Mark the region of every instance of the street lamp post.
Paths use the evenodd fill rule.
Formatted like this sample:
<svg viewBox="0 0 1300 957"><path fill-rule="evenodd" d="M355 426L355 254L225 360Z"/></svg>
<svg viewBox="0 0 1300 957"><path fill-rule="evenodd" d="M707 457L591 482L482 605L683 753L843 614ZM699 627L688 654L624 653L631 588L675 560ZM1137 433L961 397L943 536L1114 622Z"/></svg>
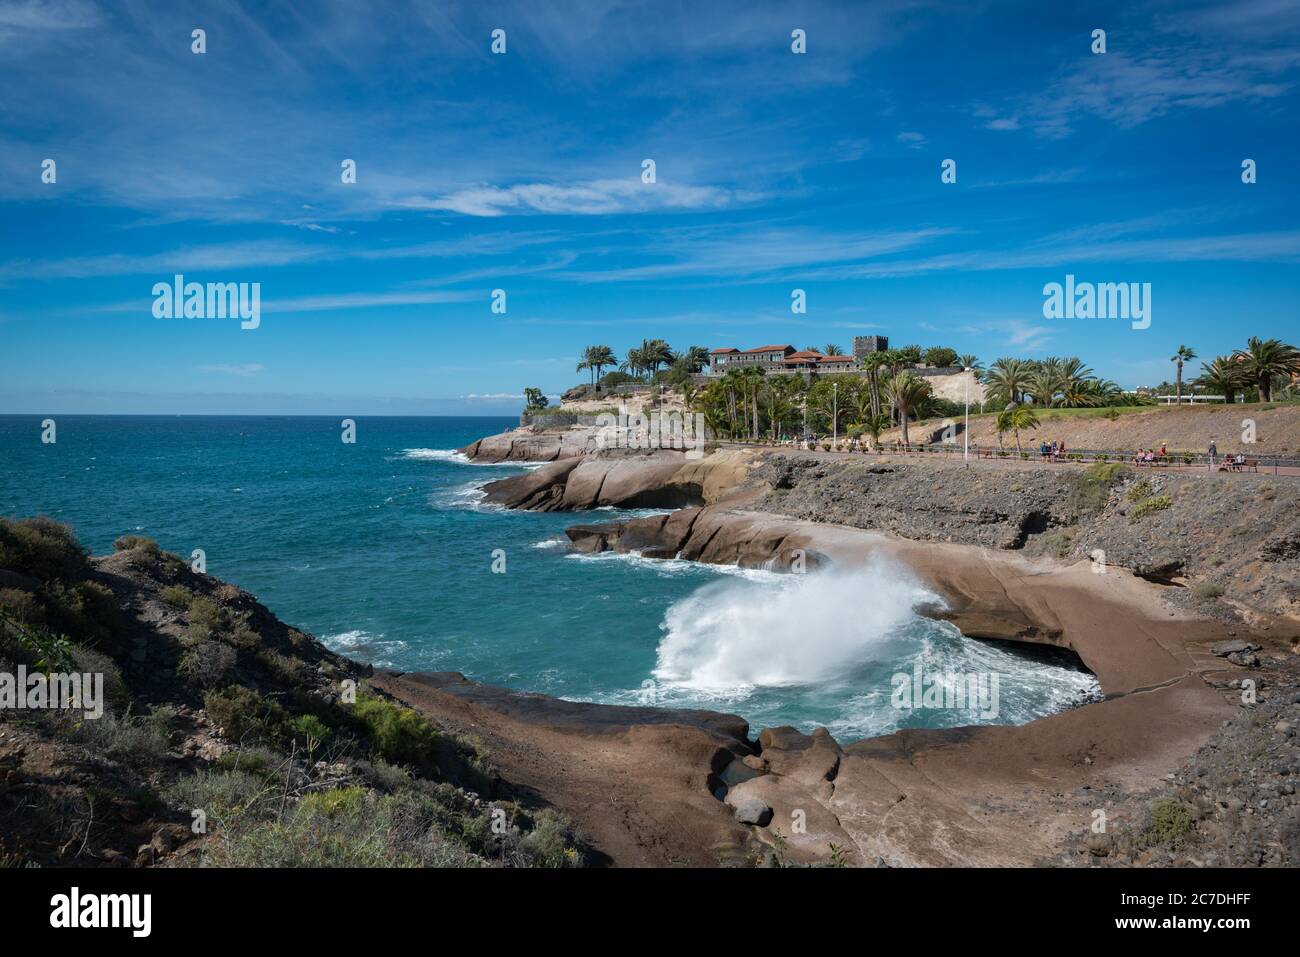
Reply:
<svg viewBox="0 0 1300 957"><path fill-rule="evenodd" d="M969 375L971 368L965 366L964 371L967 375L965 378L965 416L964 431L963 435L964 439L964 466L968 468L969 460L969 406L970 402L969 389L970 380Z"/></svg>
<svg viewBox="0 0 1300 957"><path fill-rule="evenodd" d="M837 396L838 385L838 381L833 381L833 442L832 447L837 449L838 429Z"/></svg>

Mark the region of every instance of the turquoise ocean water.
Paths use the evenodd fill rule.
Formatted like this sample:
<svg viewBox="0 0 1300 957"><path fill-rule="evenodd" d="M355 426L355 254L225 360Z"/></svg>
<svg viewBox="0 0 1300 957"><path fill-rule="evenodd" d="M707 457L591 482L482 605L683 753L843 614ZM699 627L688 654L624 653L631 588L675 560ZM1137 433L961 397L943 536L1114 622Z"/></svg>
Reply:
<svg viewBox="0 0 1300 957"><path fill-rule="evenodd" d="M454 449L514 424L506 418L359 418L355 445L340 442L340 419L296 417L57 417L57 443L41 444L39 416L0 416L0 516L44 514L69 523L96 554L123 533L144 534L183 556L204 548L210 573L248 589L282 619L354 658L404 670L455 670L484 682L580 700L704 707L741 714L758 727L790 723L806 730L823 723L843 742L904 727L1020 722L1070 706L1097 690L1092 676L1053 661L966 639L949 626L919 618L910 610L926 593L900 569L875 567L852 574L792 576L621 556L573 556L563 547L565 526L633 514L609 509L573 514L511 512L482 506L478 486L528 467L470 465ZM911 672L918 662L926 670L999 675L999 708L996 717L949 709L901 710L891 706L892 675ZM495 549L505 551L505 574L492 572Z"/></svg>

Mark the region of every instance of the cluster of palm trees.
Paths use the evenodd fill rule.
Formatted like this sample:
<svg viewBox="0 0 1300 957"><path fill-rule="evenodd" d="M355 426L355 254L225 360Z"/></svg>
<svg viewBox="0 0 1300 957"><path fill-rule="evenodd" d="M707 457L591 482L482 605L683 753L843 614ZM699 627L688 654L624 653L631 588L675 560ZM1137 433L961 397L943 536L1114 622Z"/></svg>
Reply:
<svg viewBox="0 0 1300 957"><path fill-rule="evenodd" d="M1251 337L1244 348L1202 364L1202 374L1192 383L1213 393L1224 395L1226 404L1234 402L1237 394L1253 388L1257 390L1261 401L1267 402L1272 400L1276 391L1289 390L1292 378L1300 374L1300 350L1276 338L1266 339ZM1178 398L1181 399L1181 377L1182 363L1195 357L1195 353L1181 345L1179 351L1172 359L1178 366Z"/></svg>
<svg viewBox="0 0 1300 957"><path fill-rule="evenodd" d="M686 375L698 372L709 362L709 353L703 346L692 346L681 352L675 352L664 339L646 339L637 347L629 348L621 364L609 345L592 345L585 349L581 360L577 365L577 371L590 370L593 386L601 377L602 371L608 367L615 367L620 371L639 379L651 379L664 367L671 367Z"/></svg>
<svg viewBox="0 0 1300 957"><path fill-rule="evenodd" d="M986 402L1005 410L1010 406L1031 403L1040 408L1080 408L1119 405L1130 401L1117 383L1097 377L1078 357L1050 357L1038 360L1005 357L998 359L979 375L986 388Z"/></svg>
<svg viewBox="0 0 1300 957"><path fill-rule="evenodd" d="M821 377L810 381L800 375L767 373L757 366L732 368L700 389L686 387L687 408L704 415L706 425L715 434L735 439L776 441L787 435L838 434L856 441L868 433L878 445L880 435L897 423L905 443L909 419L924 417L934 397L929 382L906 367L912 363L900 351L876 353L863 359L869 373L865 376L847 375Z"/></svg>

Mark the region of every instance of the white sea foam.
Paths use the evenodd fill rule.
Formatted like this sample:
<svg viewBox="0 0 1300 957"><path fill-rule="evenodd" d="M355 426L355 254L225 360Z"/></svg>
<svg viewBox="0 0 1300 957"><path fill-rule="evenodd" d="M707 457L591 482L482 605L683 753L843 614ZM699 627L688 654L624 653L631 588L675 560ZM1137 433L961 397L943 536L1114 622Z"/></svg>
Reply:
<svg viewBox="0 0 1300 957"><path fill-rule="evenodd" d="M405 641L394 639L386 639L381 635L373 635L362 630L351 630L332 635L322 636L321 640L327 647L336 652L368 661L373 664L384 666L393 666L391 657L407 649L408 645Z"/></svg>
<svg viewBox="0 0 1300 957"><path fill-rule="evenodd" d="M474 461L458 449L444 449L412 448L401 450L396 458L411 460L439 461L452 464L482 467L523 468L529 470L534 470L550 463L524 460L495 461Z"/></svg>
<svg viewBox="0 0 1300 957"><path fill-rule="evenodd" d="M438 491L432 498L432 502L440 508L486 512L496 512L505 511L504 506L483 501L486 495L485 482L473 482L458 487Z"/></svg>
<svg viewBox="0 0 1300 957"><path fill-rule="evenodd" d="M659 646L655 677L668 685L713 693L753 688L812 684L829 680L862 663L888 656L888 644L913 617L917 605L939 599L901 569L877 563L862 569L802 575L767 573L773 577L761 586L751 582L722 582L708 585L669 607L662 625L665 635Z"/></svg>
<svg viewBox="0 0 1300 957"><path fill-rule="evenodd" d="M573 560L587 562L621 562L669 576L697 575L713 573L730 577L740 578L755 582L777 582L788 576L770 570L747 568L731 565L711 564L676 558L669 559L649 558L636 551L622 552L607 551L594 554L572 553L564 557Z"/></svg>
<svg viewBox="0 0 1300 957"><path fill-rule="evenodd" d="M460 451L453 449L441 449L413 448L401 450L399 457L404 459L441 461L467 465L476 464Z"/></svg>

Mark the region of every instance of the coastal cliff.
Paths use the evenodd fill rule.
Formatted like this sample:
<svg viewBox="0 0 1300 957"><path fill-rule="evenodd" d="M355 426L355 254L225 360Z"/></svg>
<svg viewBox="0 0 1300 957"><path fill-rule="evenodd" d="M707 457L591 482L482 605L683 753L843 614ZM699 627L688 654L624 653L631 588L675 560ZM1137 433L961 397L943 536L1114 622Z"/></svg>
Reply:
<svg viewBox="0 0 1300 957"><path fill-rule="evenodd" d="M1048 644L1073 650L1101 682L1105 700L1018 726L903 732L842 747L821 728L811 736L789 729L764 729L756 753L737 764L723 798L762 843L797 861L906 864L1107 863L1277 863L1300 858L1294 791L1285 779L1294 756L1296 657L1294 496L1289 485L1247 478L1224 496L1221 476L1145 475L1117 466L1055 470L1031 466L982 471L937 462L877 461L744 451L712 483L711 500L655 517L570 527L572 548L588 552L611 551L797 572L853 566L880 557L905 564L944 599L921 612L950 620L970 637ZM1228 745L1252 734L1260 751L1274 756L1268 772L1245 784L1235 772ZM562 504L568 472L540 474L514 508L539 500ZM1169 813L1189 823L1172 843L1152 839ZM652 468L638 494L675 481L669 468ZM1098 806L1112 817L1112 830L1100 838L1088 829ZM1273 811L1245 820L1239 810L1254 797ZM1240 690L1246 680L1268 690L1248 706ZM706 480L715 456L698 462L694 480ZM790 833L791 814L807 822L803 831ZM1278 719L1260 730L1260 713Z"/></svg>
<svg viewBox="0 0 1300 957"><path fill-rule="evenodd" d="M0 710L0 866L150 867L155 866L574 866L594 861L566 819L526 798L502 780L477 741L424 718L377 689L370 667L335 654L307 634L285 624L245 591L192 568L148 539L124 535L113 554L89 558L66 526L42 518L0 521L0 677L47 674L101 677L103 697L83 689L72 708L18 707L8 700Z"/></svg>

